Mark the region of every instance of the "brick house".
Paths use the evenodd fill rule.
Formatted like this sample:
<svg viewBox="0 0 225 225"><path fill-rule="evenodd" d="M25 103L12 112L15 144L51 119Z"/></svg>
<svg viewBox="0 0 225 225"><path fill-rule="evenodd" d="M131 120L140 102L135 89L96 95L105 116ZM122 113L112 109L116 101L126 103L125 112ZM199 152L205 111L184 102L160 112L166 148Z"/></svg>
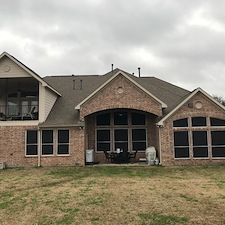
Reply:
<svg viewBox="0 0 225 225"><path fill-rule="evenodd" d="M191 92L154 77L137 77L119 69L114 70L104 75L66 76L49 76L42 78L22 63L8 53L4 52L0 56L0 162L5 162L7 166L39 166L62 165L85 165L85 153L87 149L93 149L95 162L104 163L106 159L103 150L113 152L118 148L130 153L137 151L136 159L145 156L145 149L149 146L154 146L161 165L208 164L225 163L225 108L202 89L198 88Z"/></svg>

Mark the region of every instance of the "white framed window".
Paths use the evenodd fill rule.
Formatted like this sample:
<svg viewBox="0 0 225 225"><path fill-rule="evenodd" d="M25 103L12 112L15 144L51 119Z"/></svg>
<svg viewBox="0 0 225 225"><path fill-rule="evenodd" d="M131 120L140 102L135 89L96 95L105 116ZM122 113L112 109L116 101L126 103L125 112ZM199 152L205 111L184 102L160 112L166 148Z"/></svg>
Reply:
<svg viewBox="0 0 225 225"><path fill-rule="evenodd" d="M70 133L68 129L61 129L63 130L58 130L58 139L57 144L58 142L57 149L57 155L69 155L69 137Z"/></svg>
<svg viewBox="0 0 225 225"><path fill-rule="evenodd" d="M26 150L25 155L28 156L37 156L38 154L38 131L36 130L26 130Z"/></svg>
<svg viewBox="0 0 225 225"><path fill-rule="evenodd" d="M41 141L42 139L42 155L53 155L53 145L54 147L53 140L53 130L42 130L41 134L42 133Z"/></svg>
<svg viewBox="0 0 225 225"><path fill-rule="evenodd" d="M188 131L174 131L174 144L175 158L188 158L190 157L189 146L189 135Z"/></svg>

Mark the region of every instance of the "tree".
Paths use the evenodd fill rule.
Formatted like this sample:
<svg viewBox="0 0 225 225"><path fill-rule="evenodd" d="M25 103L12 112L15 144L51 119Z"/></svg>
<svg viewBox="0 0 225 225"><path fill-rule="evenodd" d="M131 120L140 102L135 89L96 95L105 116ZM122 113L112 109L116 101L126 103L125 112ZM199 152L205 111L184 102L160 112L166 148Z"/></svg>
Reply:
<svg viewBox="0 0 225 225"><path fill-rule="evenodd" d="M213 98L223 105L225 106L225 99L223 97L214 95Z"/></svg>

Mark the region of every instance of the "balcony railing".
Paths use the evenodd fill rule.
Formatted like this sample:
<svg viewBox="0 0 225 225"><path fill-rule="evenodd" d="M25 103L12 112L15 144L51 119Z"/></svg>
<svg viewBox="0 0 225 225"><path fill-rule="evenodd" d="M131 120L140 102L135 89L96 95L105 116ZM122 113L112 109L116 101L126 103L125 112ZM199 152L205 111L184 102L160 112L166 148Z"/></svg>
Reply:
<svg viewBox="0 0 225 225"><path fill-rule="evenodd" d="M0 121L4 121L27 120L38 120L38 106L36 105L29 106L27 105L10 105L6 106L0 105Z"/></svg>

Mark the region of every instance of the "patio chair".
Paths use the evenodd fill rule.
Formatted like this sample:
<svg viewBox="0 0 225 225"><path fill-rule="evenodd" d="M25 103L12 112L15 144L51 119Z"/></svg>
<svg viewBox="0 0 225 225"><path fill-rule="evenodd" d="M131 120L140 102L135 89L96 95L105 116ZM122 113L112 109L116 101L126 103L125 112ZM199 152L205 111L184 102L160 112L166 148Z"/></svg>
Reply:
<svg viewBox="0 0 225 225"><path fill-rule="evenodd" d="M6 117L4 113L2 112L0 112L0 121L2 121L6 120Z"/></svg>
<svg viewBox="0 0 225 225"><path fill-rule="evenodd" d="M130 153L130 159L135 159L137 154L137 149L134 153Z"/></svg>
<svg viewBox="0 0 225 225"><path fill-rule="evenodd" d="M113 162L114 156L115 155L108 153L105 149L104 152L106 159L107 162Z"/></svg>

